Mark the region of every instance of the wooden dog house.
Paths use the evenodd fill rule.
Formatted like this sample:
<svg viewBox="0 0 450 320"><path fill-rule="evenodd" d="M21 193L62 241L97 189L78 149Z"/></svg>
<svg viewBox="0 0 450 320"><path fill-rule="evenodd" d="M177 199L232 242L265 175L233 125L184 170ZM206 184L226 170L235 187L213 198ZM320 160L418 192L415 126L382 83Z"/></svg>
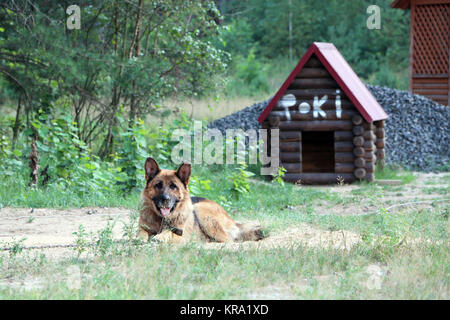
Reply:
<svg viewBox="0 0 450 320"><path fill-rule="evenodd" d="M409 8L411 13L410 32L410 91L413 93L423 95L435 101L444 105L450 105L450 9L450 0L395 0L391 5L391 7L405 10Z"/></svg>
<svg viewBox="0 0 450 320"><path fill-rule="evenodd" d="M328 184L340 181L351 182L361 178L373 182L376 162L384 159L385 134L384 123L388 116L370 92L354 72L333 44L329 43L313 43L267 106L258 119L264 129L279 129L280 165L286 169L285 181L307 184ZM267 143L270 151L270 134Z"/></svg>

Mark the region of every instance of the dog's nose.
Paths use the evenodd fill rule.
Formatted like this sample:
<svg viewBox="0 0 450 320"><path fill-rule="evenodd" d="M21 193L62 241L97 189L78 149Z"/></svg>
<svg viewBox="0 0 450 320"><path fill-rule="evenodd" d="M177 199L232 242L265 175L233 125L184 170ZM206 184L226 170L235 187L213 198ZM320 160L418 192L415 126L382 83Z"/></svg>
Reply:
<svg viewBox="0 0 450 320"><path fill-rule="evenodd" d="M161 199L161 200L165 201L170 200L170 197L166 194L162 194Z"/></svg>

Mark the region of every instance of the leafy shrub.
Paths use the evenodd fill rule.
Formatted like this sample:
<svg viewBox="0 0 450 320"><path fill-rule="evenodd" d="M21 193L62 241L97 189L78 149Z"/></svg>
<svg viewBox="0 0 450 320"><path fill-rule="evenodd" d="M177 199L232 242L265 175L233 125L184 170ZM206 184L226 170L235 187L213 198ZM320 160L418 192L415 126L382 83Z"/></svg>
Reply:
<svg viewBox="0 0 450 320"><path fill-rule="evenodd" d="M247 170L246 171L247 167L245 163L242 163L237 167L229 177L229 179L232 183L232 187L231 190L235 197L237 197L237 198L241 195L250 192L250 186L248 182L248 178L254 176L254 173Z"/></svg>
<svg viewBox="0 0 450 320"><path fill-rule="evenodd" d="M56 118L41 112L38 118L32 121L31 123L37 135L37 146L41 168L47 165L49 166L48 172L51 178L53 183L61 184L67 186L76 186L77 192L82 193L109 189L112 181L114 181L114 172L117 172L117 168L109 168L106 164L101 162L99 158L91 153L87 145L82 140L78 139L76 124L69 113Z"/></svg>
<svg viewBox="0 0 450 320"><path fill-rule="evenodd" d="M287 170L283 167L281 165L278 169L277 173L274 177L273 181L274 181L281 185L284 185L284 181L283 178Z"/></svg>
<svg viewBox="0 0 450 320"><path fill-rule="evenodd" d="M126 129L121 129L122 125L118 127L119 129L117 133L118 138L116 142L114 158L117 169L119 172L116 176L117 183L124 192L129 192L138 185L142 185L138 182L143 182L143 164L147 156L147 146L146 137L149 131L145 129L143 119L139 119L130 127L126 126ZM117 117L122 124L127 121L120 115Z"/></svg>
<svg viewBox="0 0 450 320"><path fill-rule="evenodd" d="M267 93L269 90L269 83L266 70L267 68L264 64L257 60L253 48L246 59L238 56L236 60L237 61L234 68L236 72L229 82L227 91L231 94L249 96L254 96L262 92Z"/></svg>
<svg viewBox="0 0 450 320"><path fill-rule="evenodd" d="M73 232L72 234L76 236L76 247L74 247L74 249L77 253L78 258L80 257L82 253L86 251L89 244L88 234L85 229L83 225L79 224L78 231Z"/></svg>
<svg viewBox="0 0 450 320"><path fill-rule="evenodd" d="M16 144L16 149L12 150L11 142L6 135L0 135L0 175L10 177L15 176L18 184L27 184L29 172L28 165L30 150L30 135L36 135L37 139L36 143L39 163L41 170L48 165L48 173L50 178L46 186L49 190L56 186L61 189L70 190L80 196L92 194L100 195L115 194L127 194L137 189L141 189L144 184L144 164L146 157L151 156L156 158L162 167L171 166L170 159L172 148L179 142L170 140L174 128L190 128L191 123L186 114L182 113L171 123L162 127L147 127L141 118L131 123L126 119L124 110L120 109L116 116L117 124L113 130L114 141L112 154L104 160L100 159L89 147L86 143L78 138L78 127L70 112L54 114L48 114L41 110L36 118L31 120L32 129L28 129L21 137L21 142ZM204 190L207 186L207 181L199 179L200 190Z"/></svg>
<svg viewBox="0 0 450 320"><path fill-rule="evenodd" d="M203 180L199 178L200 177L193 175L189 180L189 184L188 186L191 196L200 196L206 191L208 191L212 189L210 183L211 185L211 180L207 179Z"/></svg>
<svg viewBox="0 0 450 320"><path fill-rule="evenodd" d="M2 135L0 137L0 173L6 176L12 176L14 173L14 171L19 171L23 168L23 163L18 158L22 156L22 152L18 149L12 150L11 143L6 136Z"/></svg>

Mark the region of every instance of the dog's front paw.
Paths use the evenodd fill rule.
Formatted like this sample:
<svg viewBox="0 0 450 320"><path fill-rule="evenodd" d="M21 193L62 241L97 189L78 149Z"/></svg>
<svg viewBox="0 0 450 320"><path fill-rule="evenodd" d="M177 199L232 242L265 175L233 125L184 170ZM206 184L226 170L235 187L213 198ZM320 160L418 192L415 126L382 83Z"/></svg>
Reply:
<svg viewBox="0 0 450 320"><path fill-rule="evenodd" d="M142 229L139 229L138 235L137 236L137 240L140 241L147 242L149 240L149 236L148 232Z"/></svg>
<svg viewBox="0 0 450 320"><path fill-rule="evenodd" d="M159 243L170 243L172 240L172 232L167 230L164 231L152 237L150 241L152 242Z"/></svg>

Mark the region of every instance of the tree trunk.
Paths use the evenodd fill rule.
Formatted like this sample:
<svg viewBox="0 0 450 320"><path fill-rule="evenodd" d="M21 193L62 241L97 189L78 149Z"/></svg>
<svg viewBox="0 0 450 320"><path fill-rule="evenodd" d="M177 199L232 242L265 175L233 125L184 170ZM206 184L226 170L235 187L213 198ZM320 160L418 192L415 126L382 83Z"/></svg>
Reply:
<svg viewBox="0 0 450 320"><path fill-rule="evenodd" d="M38 155L36 145L36 138L37 140L36 134L35 134L32 141L31 148L31 153L29 159L30 159L29 166L31 170L30 175L31 180L29 185L37 185L38 183L38 177L39 167L40 167L38 163Z"/></svg>
<svg viewBox="0 0 450 320"><path fill-rule="evenodd" d="M136 22L133 38L129 53L130 60L133 56L133 51L135 57L139 59L140 53L140 38L142 18L143 5L143 1L139 0L138 7L137 17ZM136 81L133 79L132 84L133 91L131 94L130 106L129 121L129 128L133 125L136 115L138 100L135 95L137 88Z"/></svg>
<svg viewBox="0 0 450 320"><path fill-rule="evenodd" d="M21 108L21 96L19 93L17 108L15 121L13 129L12 148L13 152L14 151L17 140L18 135L19 123L19 119Z"/></svg>

